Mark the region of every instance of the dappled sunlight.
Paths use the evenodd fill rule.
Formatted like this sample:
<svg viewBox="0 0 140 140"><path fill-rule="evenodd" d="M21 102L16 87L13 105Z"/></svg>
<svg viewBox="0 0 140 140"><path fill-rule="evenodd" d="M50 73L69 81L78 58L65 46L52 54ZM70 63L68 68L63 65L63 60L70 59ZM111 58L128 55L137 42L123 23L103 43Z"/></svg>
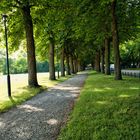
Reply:
<svg viewBox="0 0 140 140"><path fill-rule="evenodd" d="M70 119L71 119L68 124L62 132L60 136L61 136L61 139L72 139L70 138L77 139L104 139L136 139L137 135L138 130L139 132L138 121L139 117L138 119L139 105L138 107L139 96L138 94L140 93L138 89L140 87L138 82L134 78L134 82L128 80L124 81L125 80L119 81L115 81L113 76L108 78L108 76L91 74L88 78L85 85L80 97L75 107ZM132 89L134 90L129 90Z"/></svg>
<svg viewBox="0 0 140 140"><path fill-rule="evenodd" d="M108 102L106 101L98 101L95 103L103 105L108 104Z"/></svg>
<svg viewBox="0 0 140 140"><path fill-rule="evenodd" d="M61 94L55 94L56 96L61 98L62 97L69 98L74 97L74 98L79 96L79 94L70 94L64 93L63 95Z"/></svg>
<svg viewBox="0 0 140 140"><path fill-rule="evenodd" d="M48 87L52 87L58 83L60 82L61 78L58 80L54 81L50 81L48 75L48 73L39 73L37 74L38 76L38 82L40 85L44 85L44 87L36 89L34 88L29 88L28 85L28 74L13 74L9 75L11 76L11 90L12 94L11 94L16 103L17 105L17 103L25 101L26 99L31 97L35 95L44 89L46 89L46 85ZM5 108L6 105L7 107L7 104L11 106L13 103L13 101L11 105L11 100L9 100L7 90L7 79L6 75L2 75L4 76L0 76L0 107ZM65 79L67 79L66 77ZM3 105L4 103L4 107ZM1 109L0 111L1 113Z"/></svg>
<svg viewBox="0 0 140 140"><path fill-rule="evenodd" d="M72 89L67 90L69 89L62 89L58 92L61 92L61 94L59 93L54 93L59 91L58 90L58 89L53 90L55 89L49 90L50 91L54 90L54 92L53 94L56 96L61 98L62 97L69 98L74 97L75 98L79 96L80 89L78 88L74 89L76 88L70 88Z"/></svg>
<svg viewBox="0 0 140 140"><path fill-rule="evenodd" d="M124 94L118 96L121 98L126 98L130 97L130 95Z"/></svg>
<svg viewBox="0 0 140 140"><path fill-rule="evenodd" d="M15 94L19 93L20 91L20 93L25 91L29 89L26 88L28 84L28 74L11 74L10 77L11 75L10 79L11 77L11 87L12 95ZM7 97L7 79L6 75L2 75L1 77L0 75L0 83L3 83L1 84L0 85L0 98L6 95ZM50 85L49 87L55 84L52 84L54 83L48 84L51 82L47 79L49 79L48 74L49 73L38 73L38 75L39 79L38 77L39 84L42 84L42 79L44 80L43 83L43 85L47 85L47 86ZM45 79L44 77L45 75ZM46 84L45 83L46 80Z"/></svg>
<svg viewBox="0 0 140 140"><path fill-rule="evenodd" d="M97 92L103 92L105 90L102 89L94 88L94 91Z"/></svg>
<svg viewBox="0 0 140 140"><path fill-rule="evenodd" d="M113 90L113 88L107 87L94 88L90 86L87 86L85 89L89 91L90 90L92 90L94 92L111 92L109 91Z"/></svg>
<svg viewBox="0 0 140 140"><path fill-rule="evenodd" d="M40 112L45 110L43 109L29 105L24 105L17 107L20 109L24 109L26 113L27 112Z"/></svg>
<svg viewBox="0 0 140 140"><path fill-rule="evenodd" d="M64 96L69 98L70 97L74 97L75 98L79 96L79 94L72 94Z"/></svg>
<svg viewBox="0 0 140 140"><path fill-rule="evenodd" d="M80 91L79 87L71 87L70 85L66 86L62 86L60 85L58 86L53 87L53 89L48 89L48 91L55 90L53 91L58 91L59 90L64 93L64 94L68 92L73 93L69 95L64 96L67 97L65 96L69 97L74 96L72 97L77 97L78 95L74 93L79 93ZM59 95L60 94L56 95L59 96Z"/></svg>
<svg viewBox="0 0 140 140"><path fill-rule="evenodd" d="M60 86L56 86L52 88L54 89L58 90L56 89L61 90L71 90L70 84L69 86L64 86L58 85ZM73 89L75 88L77 87L73 87Z"/></svg>
<svg viewBox="0 0 140 140"><path fill-rule="evenodd" d="M74 89L69 91L72 93L79 93L81 91L78 89Z"/></svg>
<svg viewBox="0 0 140 140"><path fill-rule="evenodd" d="M4 127L5 125L6 124L0 121L0 128Z"/></svg>
<svg viewBox="0 0 140 140"><path fill-rule="evenodd" d="M21 87L17 88L18 89L14 91L13 90L12 95L16 95L17 96L24 92L26 92L30 89L29 88L28 89L26 85L25 87ZM17 93L18 93L18 94L17 95Z"/></svg>
<svg viewBox="0 0 140 140"><path fill-rule="evenodd" d="M140 90L140 88L136 87L129 87L129 89L131 89L134 90L132 89L136 90Z"/></svg>
<svg viewBox="0 0 140 140"><path fill-rule="evenodd" d="M103 88L106 90L112 90L112 88L108 87Z"/></svg>
<svg viewBox="0 0 140 140"><path fill-rule="evenodd" d="M47 119L47 124L52 125L57 125L58 124L58 120L54 119L49 119L48 121Z"/></svg>
<svg viewBox="0 0 140 140"><path fill-rule="evenodd" d="M2 103L4 101L8 101L9 99L7 93L5 93L5 95L0 96L0 103Z"/></svg>

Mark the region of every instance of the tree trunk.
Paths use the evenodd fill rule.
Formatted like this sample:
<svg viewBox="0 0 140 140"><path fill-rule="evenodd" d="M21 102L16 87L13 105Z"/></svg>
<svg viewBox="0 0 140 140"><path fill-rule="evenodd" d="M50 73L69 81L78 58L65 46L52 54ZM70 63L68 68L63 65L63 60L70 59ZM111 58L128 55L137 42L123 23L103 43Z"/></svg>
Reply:
<svg viewBox="0 0 140 140"><path fill-rule="evenodd" d="M78 60L74 59L74 73L76 74L78 71L77 61Z"/></svg>
<svg viewBox="0 0 140 140"><path fill-rule="evenodd" d="M71 73L74 74L74 67L73 60L73 56L71 54L70 59L70 65Z"/></svg>
<svg viewBox="0 0 140 140"><path fill-rule="evenodd" d="M64 48L62 48L61 51L61 76L65 76L65 71L64 58L65 58L64 55Z"/></svg>
<svg viewBox="0 0 140 140"><path fill-rule="evenodd" d="M67 55L66 53L66 59L67 71L66 70L67 74L67 75L71 75L70 70L69 57L68 53Z"/></svg>
<svg viewBox="0 0 140 140"><path fill-rule="evenodd" d="M82 71L81 61L79 59L78 62L78 72Z"/></svg>
<svg viewBox="0 0 140 140"><path fill-rule="evenodd" d="M65 49L64 49L66 61L66 73L67 75L71 75L70 70L70 63L69 56L69 52L67 44L69 42L65 41Z"/></svg>
<svg viewBox="0 0 140 140"><path fill-rule="evenodd" d="M111 74L110 71L110 43L109 38L105 38L105 73L106 75L110 75Z"/></svg>
<svg viewBox="0 0 140 140"><path fill-rule="evenodd" d="M120 63L120 59L119 44L118 30L117 23L116 8L116 0L113 0L111 8L112 16L112 37L113 41L114 55L114 59L115 73L115 80L122 80L121 69Z"/></svg>
<svg viewBox="0 0 140 140"><path fill-rule="evenodd" d="M28 85L32 87L36 87L39 86L37 80L37 75L36 64L35 51L35 47L33 33L33 27L32 18L30 12L30 8L29 6L25 6L22 8L22 12L24 20L25 29L26 35L27 51L28 68Z"/></svg>
<svg viewBox="0 0 140 140"><path fill-rule="evenodd" d="M105 51L104 46L101 51L101 71L103 74L105 70L104 69L104 53Z"/></svg>
<svg viewBox="0 0 140 140"><path fill-rule="evenodd" d="M55 74L55 70L54 57L54 42L53 38L50 37L50 41L49 50L49 79L52 80L56 80Z"/></svg>
<svg viewBox="0 0 140 140"><path fill-rule="evenodd" d="M100 72L100 52L98 52L100 51L96 52L95 59L95 70L98 72Z"/></svg>

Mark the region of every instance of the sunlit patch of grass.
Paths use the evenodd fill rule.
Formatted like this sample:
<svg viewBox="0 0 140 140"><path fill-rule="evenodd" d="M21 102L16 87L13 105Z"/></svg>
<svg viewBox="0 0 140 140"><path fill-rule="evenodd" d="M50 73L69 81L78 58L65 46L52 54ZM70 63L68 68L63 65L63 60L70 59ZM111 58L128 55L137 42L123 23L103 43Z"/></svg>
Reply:
<svg viewBox="0 0 140 140"><path fill-rule="evenodd" d="M124 80L120 81L115 81L113 76L108 76L94 72L90 72L87 80L79 98L71 115L70 120L67 124L63 129L58 139L61 140L121 140L119 139L126 140L133 140L133 139L137 140L140 138L139 131L139 125L140 119L139 115L140 87L140 83L139 79L134 78L130 77L124 77Z"/></svg>
<svg viewBox="0 0 140 140"><path fill-rule="evenodd" d="M6 77L0 77L0 83L4 83L2 84L0 84L0 112L4 112L8 110L10 108L14 106L18 105L27 100L31 98L37 94L50 87L52 87L57 84L66 80L72 76L61 77L58 79L53 81L49 80L48 73L39 73L38 76L38 83L42 86L38 88L31 88L27 86L27 74L25 74L11 75L11 83L12 97L10 98L8 97L7 92L7 88Z"/></svg>
<svg viewBox="0 0 140 140"><path fill-rule="evenodd" d="M31 88L27 87L25 88L24 86L23 90L20 88L18 93L18 89L17 92L12 94L12 97L9 98L7 97L0 99L0 112L4 112L6 111L10 108L14 106L18 105L27 100L31 98L37 94L44 90L44 89L43 87L37 88Z"/></svg>
<svg viewBox="0 0 140 140"><path fill-rule="evenodd" d="M106 101L98 101L95 103L103 105L108 104L108 102Z"/></svg>
<svg viewBox="0 0 140 140"><path fill-rule="evenodd" d="M124 95L119 95L119 97L124 98L130 97L130 95L128 95L122 94Z"/></svg>

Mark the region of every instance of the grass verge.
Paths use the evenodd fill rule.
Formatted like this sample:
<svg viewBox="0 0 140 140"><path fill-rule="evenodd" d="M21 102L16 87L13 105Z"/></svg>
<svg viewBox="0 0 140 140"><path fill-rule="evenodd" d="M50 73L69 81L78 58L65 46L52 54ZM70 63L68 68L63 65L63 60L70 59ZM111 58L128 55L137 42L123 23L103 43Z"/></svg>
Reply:
<svg viewBox="0 0 140 140"><path fill-rule="evenodd" d="M67 124L62 130L58 139L61 140L137 140L140 138L139 131L139 124L140 120L139 113L139 101L140 87L140 83L139 79L128 77L124 77L124 80L120 81L115 81L113 76L108 76L94 72L90 72L87 80L79 98L71 115L70 119Z"/></svg>
<svg viewBox="0 0 140 140"><path fill-rule="evenodd" d="M20 104L25 101L31 98L39 93L45 89L42 87L36 88L24 87L20 89L19 88L19 93L17 90L15 94L14 92L12 95L12 97L6 97L0 100L0 112L5 112L12 107L13 107ZM21 90L23 91L20 91Z"/></svg>
<svg viewBox="0 0 140 140"><path fill-rule="evenodd" d="M2 96L0 99L0 113L5 112L11 108L24 102L27 100L28 100L34 96L40 93L44 90L48 88L48 87L52 87L57 84L66 80L72 76L60 77L59 79L52 81L48 80L48 77L43 78L45 77L43 76L38 76L39 78L38 77L39 82L42 86L43 87L35 88L31 88L27 86L24 85L24 82L22 82L20 83L20 87L16 85L12 87L15 90L12 93L12 97L10 98L7 96ZM24 78L23 80L25 80Z"/></svg>

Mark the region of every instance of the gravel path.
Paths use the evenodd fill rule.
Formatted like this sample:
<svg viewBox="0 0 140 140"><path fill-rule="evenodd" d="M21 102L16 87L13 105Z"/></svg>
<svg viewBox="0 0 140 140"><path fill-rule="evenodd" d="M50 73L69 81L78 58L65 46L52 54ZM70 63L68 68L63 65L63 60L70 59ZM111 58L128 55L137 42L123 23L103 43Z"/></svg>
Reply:
<svg viewBox="0 0 140 140"><path fill-rule="evenodd" d="M48 91L44 91L43 93L39 94L35 97L21 105L16 108L14 108L9 111L5 113L0 114L0 140L56 140L60 130L61 126L65 123L72 108L75 100L79 94L80 90L82 87L87 76L86 72L81 73L83 74L79 74L62 83L59 84L52 88L48 89Z"/></svg>

